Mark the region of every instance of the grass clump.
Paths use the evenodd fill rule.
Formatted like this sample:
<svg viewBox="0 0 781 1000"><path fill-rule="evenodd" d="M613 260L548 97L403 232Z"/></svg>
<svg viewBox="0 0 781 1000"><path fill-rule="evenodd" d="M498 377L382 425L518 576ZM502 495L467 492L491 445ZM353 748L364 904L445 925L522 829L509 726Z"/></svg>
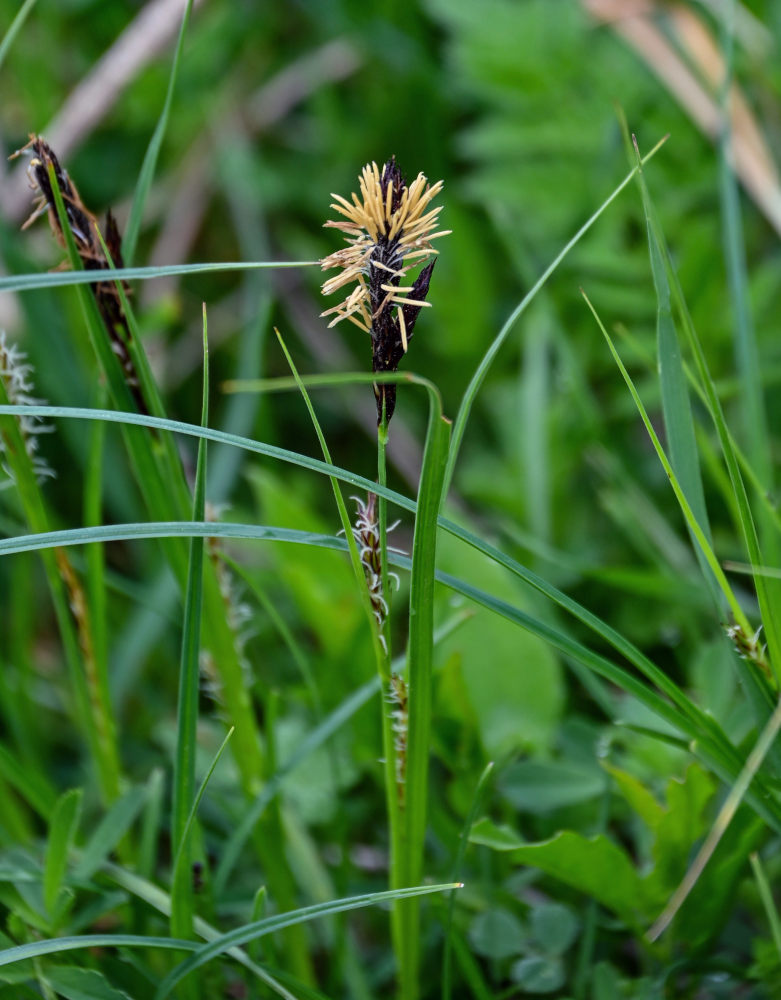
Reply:
<svg viewBox="0 0 781 1000"><path fill-rule="evenodd" d="M743 90L772 111L781 80L766 56L775 24L767 8L649 5L628 26L599 3L425 3L401 17L344 1L308 11L182 4L168 23L139 23L119 0L101 6L100 31L90 2L43 11L28 3L8 16L0 72L36 85L12 90L3 118L9 153L39 124L3 190L0 381L0 997L355 997L774 997L781 967L774 887L779 839L779 526L775 500L776 342L774 115L753 112ZM321 225L328 198L373 154L351 199L333 194L334 221ZM29 210L28 179L53 232L17 228ZM102 109L58 98L77 71ZM134 69L111 91L103 75L120 53ZM79 38L71 66L57 39ZM614 114L617 95L638 137ZM399 164L425 168L408 183ZM115 203L102 227L94 208Z"/></svg>

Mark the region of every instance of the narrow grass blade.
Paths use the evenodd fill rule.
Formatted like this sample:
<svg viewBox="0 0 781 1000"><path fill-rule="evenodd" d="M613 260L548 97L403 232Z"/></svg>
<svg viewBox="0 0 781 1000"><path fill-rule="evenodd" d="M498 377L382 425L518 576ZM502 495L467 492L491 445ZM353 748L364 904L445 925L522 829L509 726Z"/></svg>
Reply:
<svg viewBox="0 0 781 1000"><path fill-rule="evenodd" d="M746 252L739 194L732 158L733 141L730 110L734 48L733 28L734 4L728 4L723 24L723 42L725 70L721 88L721 131L719 147L719 186L725 261L734 320L734 346L739 389L741 440L745 442L747 463L756 474L756 481L752 483L755 498L759 500L756 510L757 526L765 561L773 565L781 564L781 543L776 510L764 501L775 495L775 483L772 437L768 422L759 352L750 301ZM781 608L781 583L766 579L763 583L765 606L777 613ZM775 663L776 672L781 671L781 664ZM755 478L748 474L749 481Z"/></svg>
<svg viewBox="0 0 781 1000"><path fill-rule="evenodd" d="M781 959L781 920L773 895L772 890L758 854L754 852L750 857L750 861L757 885L758 891L767 916L777 953Z"/></svg>
<svg viewBox="0 0 781 1000"><path fill-rule="evenodd" d="M388 902L459 888L458 884L447 884L402 888L356 896L319 904L271 917L237 928L199 948L195 954L183 962L162 982L155 995L155 1000L163 1000L185 976L231 948L285 928L322 917Z"/></svg>
<svg viewBox="0 0 781 1000"><path fill-rule="evenodd" d="M751 752L741 773L728 794L709 834L680 885L671 898L664 911L647 933L648 940L653 942L662 934L672 921L707 864L740 805L764 759L781 729L781 699Z"/></svg>
<svg viewBox="0 0 781 1000"><path fill-rule="evenodd" d="M196 942L165 937L124 934L92 934L77 936L65 936L53 939L40 940L20 945L0 951L0 968L27 960L77 950L87 950L93 948L156 948L195 951L199 946Z"/></svg>
<svg viewBox="0 0 781 1000"><path fill-rule="evenodd" d="M712 720L703 715L700 725L695 723L697 716L670 703L627 671L572 639L563 632L451 575L438 571L435 579L457 592L533 633L634 697L676 730L686 734L692 749L723 781L734 781L740 770L740 761L735 750ZM98 533L103 540L161 536L166 533L212 535L314 544L346 551L346 541L338 538L263 526L184 522L172 524L146 524L131 526L132 531L124 531L129 526L116 526L52 533L44 539L26 535L23 548L33 550L44 545L82 543L89 540L85 535ZM781 808L758 776L757 781L765 790L761 796L750 797L752 808L774 828L781 831ZM411 563L407 557L391 553L391 564L409 571ZM8 543L0 540L0 554L8 547ZM684 696L681 703L685 710L688 702Z"/></svg>
<svg viewBox="0 0 781 1000"><path fill-rule="evenodd" d="M522 372L519 377L520 413L520 432L522 455L521 473L523 477L528 506L528 529L539 542L549 542L551 538L551 502L552 498L550 440L549 424L546 417L550 410L553 377L551 357L552 338L550 321L546 318L531 326L523 346Z"/></svg>
<svg viewBox="0 0 781 1000"><path fill-rule="evenodd" d="M123 243L123 254L128 263L133 260L147 196L153 180L159 154L169 119L184 42L185 35L194 0L186 0L163 108L145 155L138 178Z"/></svg>
<svg viewBox="0 0 781 1000"><path fill-rule="evenodd" d="M587 609L539 576L463 527L441 516L438 522L442 528L502 566L579 621L614 648L666 695L693 722L718 740L727 754L736 752L720 731L714 719L706 715L670 678L623 636ZM133 414L75 408L38 406L32 407L0 406L0 414L37 414L48 418L101 419L114 422L154 427L196 437L204 436L211 441L222 442L321 474L330 475L359 489L378 492L402 510L416 511L415 501L348 470L278 447L186 423ZM0 552L25 551L40 548L47 544L80 544L92 537L105 539L119 537L111 533L116 526L104 529L90 529L90 534L80 538L82 532L52 533L46 537L0 540ZM229 529L216 523L213 534L235 531L237 537L245 537L286 539L285 530L236 525ZM146 532L151 530L157 538L163 531L142 524L125 528L131 533L128 537L149 537ZM163 529L173 534L187 534L192 526L176 522ZM335 384L332 376L323 379L307 378L308 384ZM338 540L326 535L320 544L339 548ZM350 378L360 382L370 382L374 378L361 373ZM414 383L426 387L425 380L415 379ZM302 537L293 533L289 540L298 540ZM399 383L407 380L399 376Z"/></svg>
<svg viewBox="0 0 781 1000"><path fill-rule="evenodd" d="M409 631L407 652L408 726L404 822L406 839L397 877L408 884L417 884L422 880L424 845L427 816L428 778L433 695L432 667L434 620L434 590L436 567L437 520L442 500L450 434L450 424L438 409L430 414L424 451L415 523L410 584ZM401 994L407 1000L413 1000L419 993L418 977L420 952L419 901L411 899L399 903L404 945L404 963L399 971Z"/></svg>
<svg viewBox="0 0 781 1000"><path fill-rule="evenodd" d="M148 411L156 416L165 417L165 410L146 353L143 348L138 324L124 284L121 280L114 280L114 286L121 305L129 336L126 346L133 367L133 371L138 381L138 390ZM172 469L179 468L179 458L170 442L170 438L166 436L164 442L167 447L167 459ZM96 225L95 231L110 270L116 272L110 251Z"/></svg>
<svg viewBox="0 0 781 1000"><path fill-rule="evenodd" d="M164 265L152 267L129 267L116 269L114 277L119 281L150 280L155 278L205 273L298 268L319 266L319 261L252 261L248 262L212 262L189 264ZM41 272L0 277L0 292L15 292L66 286L94 284L105 280L105 275L98 271L77 270L65 272Z"/></svg>
<svg viewBox="0 0 781 1000"><path fill-rule="evenodd" d="M702 526L701 526L662 446L631 378L620 357L610 336L591 302L584 292L583 296L603 335L631 394L659 459L667 475L687 524L724 596L736 621L748 636L752 631L749 622L729 584Z"/></svg>
<svg viewBox="0 0 781 1000"><path fill-rule="evenodd" d="M387 680L386 654L382 644L382 637L376 621L357 543L338 479L334 476L329 476L330 481L340 519L360 597L370 631L375 662L379 676ZM383 710L382 722L385 764L386 800L388 804L391 847L391 884L395 886L393 875L399 851L400 823L399 807L395 791L395 775L393 757L393 737L389 714ZM292 358L278 330L274 328L297 387L303 398L316 433L325 462L331 464L330 452L308 392L295 366ZM393 793L388 783L393 781Z"/></svg>
<svg viewBox="0 0 781 1000"><path fill-rule="evenodd" d="M495 357L508 337L515 323L569 252L580 240L610 205L628 185L637 172L637 168L633 168L619 185L569 241L513 311L486 352L474 374L463 396L454 424L451 444L444 484L445 496L451 484L464 433L474 400ZM666 140L666 136L642 159L643 164L654 156Z"/></svg>
<svg viewBox="0 0 781 1000"><path fill-rule="evenodd" d="M83 793L81 789L72 789L62 794L56 805L51 818L43 879L44 903L49 914L53 916L60 894L67 865L69 851L74 839L80 818Z"/></svg>
<svg viewBox="0 0 781 1000"><path fill-rule="evenodd" d="M0 44L0 67L1 67L15 39L35 4L37 0L24 0L21 6L14 17L3 38Z"/></svg>
<svg viewBox="0 0 781 1000"><path fill-rule="evenodd" d="M261 886L255 894L253 901L251 916L251 922L256 922L264 918L267 907L267 891L265 886ZM249 956L253 961L257 961L259 956L260 942L261 941L257 940L249 943L247 950Z"/></svg>
<svg viewBox="0 0 781 1000"><path fill-rule="evenodd" d="M471 805L462 829L458 844L457 852L452 871L453 881L460 878L469 838L472 827L475 822L482 803L487 782L494 768L494 762L489 762L478 779ZM448 902L447 913L444 928L445 944L444 948L442 970L442 1000L451 1000L452 994L452 936L453 920L456 898L455 892L451 892Z"/></svg>
<svg viewBox="0 0 781 1000"><path fill-rule="evenodd" d="M88 549L86 560L86 576L88 597L91 614L97 681L100 686L102 700L107 704L111 703L108 674L107 605L107 591L105 565L105 554L102 546L96 544ZM104 466L103 457L106 424L96 421L91 428L88 464L85 477L84 496L84 523L90 525L102 524L102 482ZM101 386L96 395L103 402L104 390Z"/></svg>
<svg viewBox="0 0 781 1000"><path fill-rule="evenodd" d="M654 238L646 187L641 185L647 227L651 268L657 303L657 347L662 406L670 463L691 510L708 544L712 547L712 539L706 506L691 406L678 336L673 315L669 282L660 249ZM726 604L702 550L695 544L694 549L708 585L718 607L723 610ZM638 174L642 173L642 163L636 143L634 149ZM695 540L690 526L690 536Z"/></svg>
<svg viewBox="0 0 781 1000"><path fill-rule="evenodd" d="M588 297L583 293L586 301L599 326L631 394L655 449L668 477L690 532L696 541L703 558L712 571L713 577L724 595L739 634L745 637L747 643L751 642L752 629L728 581L707 537L696 517L661 445L633 383L612 341ZM770 678L770 670L759 645L750 664L741 659L738 664L753 711L760 725L766 720L770 694L765 676L757 673L758 669ZM774 764L778 766L778 758L774 752L772 757Z"/></svg>
<svg viewBox="0 0 781 1000"><path fill-rule="evenodd" d="M647 214L650 230L664 262L674 303L686 341L694 359L696 372L704 394L709 412L717 433L740 516L740 525L750 564L759 566L764 562L739 463L702 347L690 316L682 289L652 202L648 193L643 170L637 175L647 202ZM781 671L781 599L777 590L761 577L754 577L767 644L770 662L776 675Z"/></svg>
<svg viewBox="0 0 781 1000"><path fill-rule="evenodd" d="M337 477L329 475L336 504L350 556L351 563L371 632L376 661L380 665L385 661L374 616L357 545L352 529L352 525ZM307 389L296 368L292 358L278 330L274 330L292 373L295 384L301 393L317 436L326 463L331 466L331 456Z"/></svg>
<svg viewBox="0 0 781 1000"><path fill-rule="evenodd" d="M263 155L237 121L224 132L220 129L216 140L230 148L232 155L218 158L217 176L222 196L228 205L241 257L248 260L263 260L269 257L269 241L266 228L266 193L257 178ZM241 323L233 364L237 376L256 376L262 374L266 363L268 335L274 299L270 274L261 271L245 273L241 286ZM245 456L235 449L224 447L211 450L208 496L216 503L224 502L231 495ZM257 394L249 394L244 397L228 399L224 410L214 422L229 432L244 435L251 435L263 398Z"/></svg>
<svg viewBox="0 0 781 1000"><path fill-rule="evenodd" d="M166 917L170 917L171 907L171 899L163 890L145 879L118 866L108 863L104 868L106 875L125 890ZM227 953L230 957L249 971L258 979L287 1000L291 1000L291 995L281 987L277 979L270 975L262 966L258 965L239 947L233 947ZM194 928L200 937L208 941L214 940L220 936L220 932L200 917L195 917ZM189 950L195 950L198 946L195 942L189 942ZM297 1000L293 995L292 1000Z"/></svg>
<svg viewBox="0 0 781 1000"><path fill-rule="evenodd" d="M165 789L165 777L162 768L155 768L151 773L145 787L146 793L146 805L142 816L140 840L136 862L136 869L142 877L149 878L153 874L157 857L157 845L161 830L161 824L163 809L163 800Z"/></svg>
<svg viewBox="0 0 781 1000"><path fill-rule="evenodd" d="M195 537L191 541L181 655L178 704L176 758L174 774L172 817L172 837L177 859L172 879L172 903L171 926L173 936L191 937L193 916L192 885L190 876L189 819L194 807L195 791L195 764L200 676L200 645L203 593L204 539ZM206 458L206 441L202 438L199 442L196 479L193 501L193 520L203 522L205 510ZM202 426L208 426L209 400L209 375L206 309L204 304L203 315L203 381Z"/></svg>
<svg viewBox="0 0 781 1000"><path fill-rule="evenodd" d="M176 885L180 877L190 877L190 872L183 873L182 865L190 835L198 810L201 801L209 781L234 731L234 727L230 728L213 758L196 794L191 807L174 860L173 871L171 879L172 885Z"/></svg>
<svg viewBox="0 0 781 1000"><path fill-rule="evenodd" d="M224 602L211 563L204 565L203 582L204 592L203 607L212 653L221 670L222 691L226 713L236 729L233 751L241 776L243 789L247 795L255 794L262 778L261 745L249 695L245 688L234 635L226 619ZM151 516L186 517L189 505L189 491L179 461L168 442L162 452L154 448L148 437L128 428L125 438L134 472ZM78 293L83 307L91 344L106 377L113 402L124 411L136 408L121 366L107 336L93 296L79 285ZM183 589L187 586L189 559L188 551L177 542L167 541L164 548L173 571ZM71 263L75 271L81 264L67 220L62 197L50 168L52 188Z"/></svg>
<svg viewBox="0 0 781 1000"><path fill-rule="evenodd" d="M350 695L309 733L281 768L267 783L262 793L253 803L223 846L219 863L214 878L215 895L220 895L237 863L242 849L269 802L279 792L287 778L312 753L321 746L364 706L381 691L381 678L376 675ZM434 642L441 641L467 619L467 615L460 614L438 629ZM401 658L391 666L395 670L400 669L402 662Z"/></svg>
<svg viewBox="0 0 781 1000"><path fill-rule="evenodd" d="M140 813L147 799L148 791L147 787L132 787L114 803L98 824L81 853L80 858L73 872L73 877L75 881L87 882L119 844Z"/></svg>
<svg viewBox="0 0 781 1000"><path fill-rule="evenodd" d="M732 139L730 110L734 47L732 25L726 22L733 17L733 4L727 4L725 12L723 38L725 72L721 87L721 130L719 146L719 188L725 261L734 320L734 343L741 414L742 438L745 442L748 458L769 493L773 488L773 466L761 368L748 288L748 273L739 192L731 155Z"/></svg>
<svg viewBox="0 0 781 1000"><path fill-rule="evenodd" d="M269 526L206 521L197 522L184 521L180 522L144 522L122 525L106 525L41 533L0 540L0 554L10 554L16 552L37 551L53 547L88 544L94 541L114 541L147 538L196 538L219 537L292 542L302 544L313 544L340 551L346 551L346 542L335 536Z"/></svg>
<svg viewBox="0 0 781 1000"><path fill-rule="evenodd" d="M48 824L56 802L56 793L45 774L30 771L22 760L18 759L6 746L0 745L0 777L15 790L21 801L28 805L42 820Z"/></svg>
<svg viewBox="0 0 781 1000"><path fill-rule="evenodd" d="M254 802L221 849L220 860L214 876L215 894L219 896L236 864L241 850L268 805L278 793L286 778L312 753L322 745L380 691L380 679L376 675L346 699L316 727L300 744L284 765L265 785L262 793Z"/></svg>
<svg viewBox="0 0 781 1000"><path fill-rule="evenodd" d="M380 493L397 506L413 513L416 509L415 501L344 469L278 447L181 422L132 414L74 408L36 406L32 407L0 406L0 414L35 414L51 418L97 419L159 428L197 437L204 436L211 441L230 443L237 447L336 478L360 489ZM669 678L623 636L581 605L515 560L461 526L440 516L439 523L442 528L502 566L581 622L611 645L632 663L689 716L703 724L716 725ZM0 552L25 551L42 547L27 538L0 541ZM76 544L81 541L71 532L49 535L52 540L60 539L63 544ZM126 529L143 538L147 526L140 525ZM96 532L83 540L114 537ZM248 525L246 537L260 537ZM181 526L171 525L171 533L183 533ZM362 374L354 377L362 381L372 381ZM223 527L215 525L215 534L219 534ZM329 538L324 544L338 544ZM319 378L306 381L320 383Z"/></svg>
<svg viewBox="0 0 781 1000"><path fill-rule="evenodd" d="M41 554L73 691L78 728L82 731L97 775L102 800L106 805L118 796L120 776L119 754L116 742L116 729L105 680L98 665L89 606L80 581L64 552L53 551ZM49 517L46 503L18 421L4 421L0 432L6 443L5 453L26 520L35 532L46 532L49 527ZM0 404L9 402L5 382L0 377Z"/></svg>

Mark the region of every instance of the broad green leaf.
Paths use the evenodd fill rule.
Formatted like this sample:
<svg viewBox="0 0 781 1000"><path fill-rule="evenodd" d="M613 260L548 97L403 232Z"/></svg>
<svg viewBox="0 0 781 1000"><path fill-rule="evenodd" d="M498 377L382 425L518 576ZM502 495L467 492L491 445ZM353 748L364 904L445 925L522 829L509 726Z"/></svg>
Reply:
<svg viewBox="0 0 781 1000"><path fill-rule="evenodd" d="M460 630L438 648L436 655L440 663L457 656L463 681L479 726L480 737L487 756L494 759L515 751L537 752L547 750L551 745L563 705L564 686L559 660L548 644L528 633L522 633L510 622L500 622L488 611L478 611ZM439 544L438 565L495 595L516 604L523 602L521 590L511 575L474 550L466 549L450 536L443 534Z"/></svg>
<svg viewBox="0 0 781 1000"><path fill-rule="evenodd" d="M469 834L469 842L479 845L488 847L496 851L510 851L527 843L506 824L496 824L486 816L474 823Z"/></svg>
<svg viewBox="0 0 781 1000"><path fill-rule="evenodd" d="M524 992L532 994L547 994L560 990L566 980L566 973L561 960L557 957L529 956L513 964L510 975L513 980Z"/></svg>
<svg viewBox="0 0 781 1000"><path fill-rule="evenodd" d="M578 764L564 760L553 762L524 761L508 766L500 776L498 784L503 795L518 810L540 814L589 800L603 794L605 787L605 778L599 767Z"/></svg>
<svg viewBox="0 0 781 1000"><path fill-rule="evenodd" d="M592 1000L623 1000L625 995L621 983L621 977L613 965L606 961L600 961L594 966L592 974Z"/></svg>
<svg viewBox="0 0 781 1000"><path fill-rule="evenodd" d="M644 926L657 905L627 854L604 835L587 838L573 831L565 831L546 842L524 845L516 850L515 857L522 863L534 867L580 891L612 911L631 926Z"/></svg>
<svg viewBox="0 0 781 1000"><path fill-rule="evenodd" d="M65 1000L130 1000L129 995L125 992L112 987L100 972L73 966L51 966L46 969L45 978L51 987Z"/></svg>
<svg viewBox="0 0 781 1000"><path fill-rule="evenodd" d="M561 955L574 943L580 928L580 922L578 918L570 907L560 903L543 903L532 908L530 922L531 935L542 951L550 955Z"/></svg>
<svg viewBox="0 0 781 1000"><path fill-rule="evenodd" d="M766 838L767 831L761 821L747 809L741 809L732 820L692 891L682 906L673 923L674 936L693 950L704 947L715 939L734 912L736 894L741 880L749 873L748 858Z"/></svg>
<svg viewBox="0 0 781 1000"><path fill-rule="evenodd" d="M655 862L653 877L662 890L673 891L685 873L691 851L695 844L707 831L709 816L706 810L714 795L715 785L712 777L696 764L691 764L687 770L683 780L671 779L666 790L666 795L668 807L655 830L656 836L653 851Z"/></svg>
<svg viewBox="0 0 781 1000"><path fill-rule="evenodd" d="M500 908L493 908L476 915L469 928L469 939L475 952L487 958L500 959L521 953L528 935L521 921L510 911Z"/></svg>
<svg viewBox="0 0 781 1000"><path fill-rule="evenodd" d="M341 808L341 794L360 776L355 763L348 752L349 746L332 743L330 747L320 747L308 753L306 766L292 770L285 784L285 798L293 804L297 814L307 823L327 823ZM302 718L292 715L280 720L275 730L282 770L287 771L290 760L308 735L307 728Z"/></svg>
<svg viewBox="0 0 781 1000"><path fill-rule="evenodd" d="M603 766L607 772L614 780L620 792L631 808L644 822L651 829L655 829L661 821L664 815L664 808L638 778L613 765L604 762Z"/></svg>

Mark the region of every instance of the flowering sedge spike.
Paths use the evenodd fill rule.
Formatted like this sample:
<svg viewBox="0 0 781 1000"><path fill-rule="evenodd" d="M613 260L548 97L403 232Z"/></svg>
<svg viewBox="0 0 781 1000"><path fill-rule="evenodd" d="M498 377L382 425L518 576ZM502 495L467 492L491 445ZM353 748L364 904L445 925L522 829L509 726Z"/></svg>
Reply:
<svg viewBox="0 0 781 1000"><path fill-rule="evenodd" d="M742 659L754 663L767 677L773 679L766 654L766 646L758 641L762 631L761 624L752 636L747 636L741 627L737 624L732 624L724 627L728 638L732 643L737 653Z"/></svg>
<svg viewBox="0 0 781 1000"><path fill-rule="evenodd" d="M341 303L323 312L322 316L331 316L330 327L346 319L370 334L372 345L372 371L377 372L395 372L408 347L420 311L425 305L436 254L431 242L451 231L437 229L441 206L431 208L431 203L443 188L442 180L430 186L423 172L408 186L393 156L380 170L375 162L365 165L359 181L361 196L352 193L352 202L334 193L331 207L344 218L324 224L344 232L346 245L320 261L323 270L339 268L339 273L324 282L322 292L327 295L354 285ZM379 425L384 417L389 421L395 408L396 386L375 384ZM407 277L409 270L428 261L413 282Z"/></svg>
<svg viewBox="0 0 781 1000"><path fill-rule="evenodd" d="M26 360L26 355L7 340L5 331L0 330L0 376L8 403L12 405L36 405L45 402L31 395L32 388L31 377L33 368ZM39 417L20 416L18 420L18 427L35 476L39 483L55 475L44 458L38 452L38 444L37 435L52 431L51 426L43 424ZM8 462L0 460L0 466L13 482L14 478L13 472ZM0 457L11 446L4 439L0 432Z"/></svg>
<svg viewBox="0 0 781 1000"><path fill-rule="evenodd" d="M385 639L382 633L388 613L388 605L383 594L382 577L381 546L376 506L377 498L376 494L370 492L365 503L358 497L352 497L356 504L357 509L356 522L353 528L353 535L357 544L361 563L369 592L372 608L378 627L380 642L387 653ZM398 588L399 580L395 573L389 573L388 578L394 580ZM397 525L393 524L388 530L392 530Z"/></svg>
<svg viewBox="0 0 781 1000"><path fill-rule="evenodd" d="M66 245L57 211L49 170L50 166L57 185L61 193L69 228L85 270L108 270L110 266L97 235L97 219L84 205L74 185L53 151L42 137L33 135L27 145L13 154L11 159L26 152L31 154L27 172L31 188L39 192L33 212L22 226L23 230L29 227L37 218L46 213L56 240L62 247ZM112 349L117 356L139 412L148 414L128 347L131 335L114 280L90 284L99 311L109 336ZM105 241L114 267L122 269L121 239L115 218L109 209L105 223Z"/></svg>

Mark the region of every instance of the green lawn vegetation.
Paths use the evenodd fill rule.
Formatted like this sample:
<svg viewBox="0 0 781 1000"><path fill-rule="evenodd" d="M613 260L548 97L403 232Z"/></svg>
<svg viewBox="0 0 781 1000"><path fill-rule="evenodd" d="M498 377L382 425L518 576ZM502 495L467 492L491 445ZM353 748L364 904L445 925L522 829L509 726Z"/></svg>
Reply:
<svg viewBox="0 0 781 1000"><path fill-rule="evenodd" d="M5 155L0 202L0 999L93 1000L573 998L772 998L781 995L781 750L781 517L778 510L781 218L781 11L775 1L435 0L392 6L357 0L270 4L239 0L0 0L1 126Z"/></svg>

